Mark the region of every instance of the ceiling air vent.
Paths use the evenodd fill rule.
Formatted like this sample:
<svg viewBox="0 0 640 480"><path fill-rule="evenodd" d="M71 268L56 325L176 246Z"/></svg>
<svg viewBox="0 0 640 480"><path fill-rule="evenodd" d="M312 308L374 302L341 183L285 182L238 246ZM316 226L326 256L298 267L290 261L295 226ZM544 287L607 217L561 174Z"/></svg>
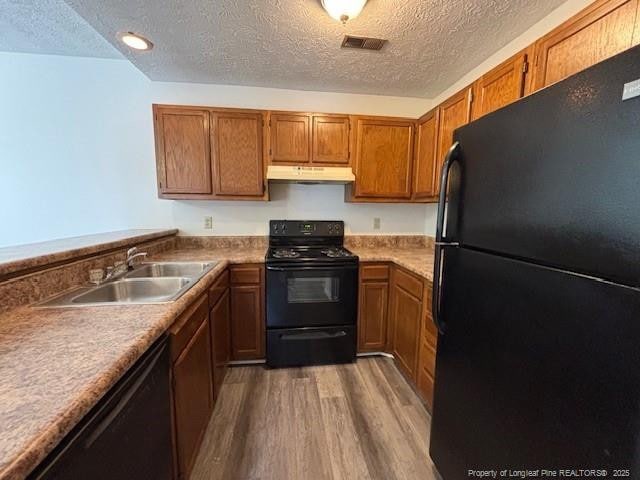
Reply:
<svg viewBox="0 0 640 480"><path fill-rule="evenodd" d="M349 35L345 35L345 36L342 42L342 48L350 48L370 50L380 50L388 40L368 37L358 37Z"/></svg>

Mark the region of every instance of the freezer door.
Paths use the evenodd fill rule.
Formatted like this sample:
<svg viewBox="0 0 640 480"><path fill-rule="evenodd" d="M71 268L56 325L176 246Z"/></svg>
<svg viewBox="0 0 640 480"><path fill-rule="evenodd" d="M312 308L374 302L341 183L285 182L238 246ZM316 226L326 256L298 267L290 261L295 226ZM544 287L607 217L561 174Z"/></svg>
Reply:
<svg viewBox="0 0 640 480"><path fill-rule="evenodd" d="M445 253L442 299L441 305L445 331L438 339L430 455L445 480L468 479L468 470L489 469L559 469L580 468L609 469L610 479L614 469L631 469L631 479L640 477L640 293L636 290L518 261L464 249L448 248Z"/></svg>
<svg viewBox="0 0 640 480"><path fill-rule="evenodd" d="M451 177L450 207L447 222L447 236L466 245L572 271L576 271L630 285L640 285L640 96L622 101L624 85L640 78L640 46L619 55L457 130L455 137L460 143L460 157L456 166L459 174Z"/></svg>

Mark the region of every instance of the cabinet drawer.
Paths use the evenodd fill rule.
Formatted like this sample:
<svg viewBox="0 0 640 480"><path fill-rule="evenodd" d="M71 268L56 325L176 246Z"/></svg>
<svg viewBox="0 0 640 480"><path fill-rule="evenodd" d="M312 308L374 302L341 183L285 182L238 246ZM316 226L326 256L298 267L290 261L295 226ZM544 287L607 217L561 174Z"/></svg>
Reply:
<svg viewBox="0 0 640 480"><path fill-rule="evenodd" d="M214 284L210 287L209 292L209 307L213 308L226 290L228 289L229 285L229 273L226 269L214 282Z"/></svg>
<svg viewBox="0 0 640 480"><path fill-rule="evenodd" d="M231 268L230 276L232 284L261 284L261 266L236 266Z"/></svg>
<svg viewBox="0 0 640 480"><path fill-rule="evenodd" d="M395 284L403 289L418 299L421 300L423 296L423 288L424 284L422 279L414 276L400 269L396 268L394 273L395 279Z"/></svg>
<svg viewBox="0 0 640 480"><path fill-rule="evenodd" d="M203 295L179 317L170 329L171 337L171 352L172 360L176 360L189 342L201 324L203 320L208 314L208 300L206 295Z"/></svg>
<svg viewBox="0 0 640 480"><path fill-rule="evenodd" d="M370 265L362 265L360 269L360 280L385 280L389 278L389 266L381 264L372 264Z"/></svg>

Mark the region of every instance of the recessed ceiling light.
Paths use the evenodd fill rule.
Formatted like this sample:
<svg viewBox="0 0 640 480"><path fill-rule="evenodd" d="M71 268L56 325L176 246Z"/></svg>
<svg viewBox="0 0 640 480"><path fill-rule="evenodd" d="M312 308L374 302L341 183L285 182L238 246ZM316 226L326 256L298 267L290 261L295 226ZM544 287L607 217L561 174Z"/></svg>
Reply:
<svg viewBox="0 0 640 480"><path fill-rule="evenodd" d="M153 49L153 43L149 40L142 36L131 32L123 32L118 34L119 39L125 44L131 48L142 51L149 50Z"/></svg>
<svg viewBox="0 0 640 480"><path fill-rule="evenodd" d="M322 5L330 16L335 19L342 22L344 24L349 20L358 16L366 4L367 0L321 0Z"/></svg>

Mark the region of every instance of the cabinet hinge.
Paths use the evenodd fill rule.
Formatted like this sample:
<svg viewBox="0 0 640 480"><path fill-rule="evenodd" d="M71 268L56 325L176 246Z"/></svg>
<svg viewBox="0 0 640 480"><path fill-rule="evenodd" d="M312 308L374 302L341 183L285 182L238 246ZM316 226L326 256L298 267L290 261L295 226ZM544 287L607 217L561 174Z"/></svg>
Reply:
<svg viewBox="0 0 640 480"><path fill-rule="evenodd" d="M522 69L522 73L527 73L529 68L528 69L529 65L528 61L525 61L523 64Z"/></svg>

